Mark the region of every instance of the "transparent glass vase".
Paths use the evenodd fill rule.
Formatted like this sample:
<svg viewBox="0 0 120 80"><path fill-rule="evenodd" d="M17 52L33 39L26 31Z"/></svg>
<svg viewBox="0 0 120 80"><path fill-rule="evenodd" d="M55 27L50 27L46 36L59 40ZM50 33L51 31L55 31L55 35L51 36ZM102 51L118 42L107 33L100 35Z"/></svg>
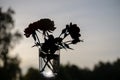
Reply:
<svg viewBox="0 0 120 80"><path fill-rule="evenodd" d="M39 51L39 69L41 74L45 77L53 77L57 76L58 72L59 72L60 60L60 50L58 50L53 54L48 53L50 54L46 53L43 53L40 49ZM42 53L42 57L41 55ZM43 56L43 54L44 54L44 55Z"/></svg>

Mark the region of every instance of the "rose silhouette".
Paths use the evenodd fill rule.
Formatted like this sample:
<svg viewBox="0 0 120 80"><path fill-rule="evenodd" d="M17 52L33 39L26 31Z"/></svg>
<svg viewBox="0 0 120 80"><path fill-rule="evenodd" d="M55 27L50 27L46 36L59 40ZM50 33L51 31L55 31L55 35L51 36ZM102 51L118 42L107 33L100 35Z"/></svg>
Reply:
<svg viewBox="0 0 120 80"><path fill-rule="evenodd" d="M44 34L47 32L51 32L55 30L57 28L55 27L54 26L54 21L49 20L51 19L45 18L43 19L41 19L37 21L30 24L29 25L24 31L25 32L25 36L28 37L33 33L36 31L34 30L39 30L43 31L43 35Z"/></svg>
<svg viewBox="0 0 120 80"><path fill-rule="evenodd" d="M24 34L27 38L32 34L33 34L35 30L29 27L24 30L25 34Z"/></svg>
<svg viewBox="0 0 120 80"><path fill-rule="evenodd" d="M54 26L54 21L50 21L52 20L45 18L47 19L42 19L36 22L37 26L38 24L37 28L43 31L49 31L50 32L55 30L56 28Z"/></svg>
<svg viewBox="0 0 120 80"><path fill-rule="evenodd" d="M68 24L68 31L70 35L73 40L72 43L74 44L78 42L80 42L79 37L82 35L78 32L80 32L80 28L76 25L78 24L72 24L71 22L69 26Z"/></svg>

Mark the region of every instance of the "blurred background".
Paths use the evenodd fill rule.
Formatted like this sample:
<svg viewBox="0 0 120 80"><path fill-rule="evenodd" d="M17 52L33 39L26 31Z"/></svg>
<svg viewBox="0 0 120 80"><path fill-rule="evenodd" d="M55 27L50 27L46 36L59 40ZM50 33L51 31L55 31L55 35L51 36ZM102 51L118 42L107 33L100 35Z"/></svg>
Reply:
<svg viewBox="0 0 120 80"><path fill-rule="evenodd" d="M38 66L38 49L36 48L31 48L34 44L34 40L31 38L25 38L24 34L24 30L29 24L38 20L42 18L49 18L54 21L56 29L53 34L56 36L58 36L63 28L68 24L71 22L78 25L80 27L81 31L81 38L85 41L79 44L70 46L75 50L61 50L61 55L60 59L61 65L61 73L63 80L79 80L77 79L88 80L83 78L86 76L89 76L88 79L95 79L99 80L100 78L103 79L108 79L108 76L111 79L110 76L114 74L113 79L118 80L116 76L120 76L120 75L116 73L120 73L120 59L119 61L120 53L120 1L118 0L65 0L59 0L61 1L55 0L22 0L0 0L0 21L0 32L1 30L0 37L0 56L2 56L0 60L0 66L3 66L5 66L7 61L12 63L15 64L15 60L17 64L12 67L14 69L15 66L17 66L17 72L19 72L21 76L24 75L26 76L31 74L29 73L30 71L32 76L32 71L36 74L37 74ZM105 78L106 77L97 76L102 74L106 70L107 77ZM29 78L25 78L25 80L33 80L36 78ZM0 71L4 72L7 68L3 69L2 67ZM74 76L70 76L73 72L78 74L79 75L75 74ZM5 19L2 19L2 16L5 17ZM11 80L15 80L12 77ZM4 38L3 37L3 36L8 36ZM108 73L112 73L110 74L108 75ZM94 73L91 75L89 74ZM100 77L99 79L96 78ZM8 27L9 25L10 29ZM102 65L102 70L101 68ZM100 74L95 74L98 73Z"/></svg>

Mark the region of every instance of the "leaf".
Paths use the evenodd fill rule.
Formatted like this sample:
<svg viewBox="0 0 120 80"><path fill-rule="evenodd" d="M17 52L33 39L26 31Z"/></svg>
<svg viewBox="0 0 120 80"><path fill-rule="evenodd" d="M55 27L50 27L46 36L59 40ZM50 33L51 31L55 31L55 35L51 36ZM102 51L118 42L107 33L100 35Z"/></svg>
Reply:
<svg viewBox="0 0 120 80"><path fill-rule="evenodd" d="M73 49L69 47L69 45L64 43L65 47L69 49L73 50Z"/></svg>
<svg viewBox="0 0 120 80"><path fill-rule="evenodd" d="M80 40L80 42L84 42L84 40Z"/></svg>
<svg viewBox="0 0 120 80"><path fill-rule="evenodd" d="M32 36L35 41L36 41L36 35L35 37L36 33L34 33L36 32L32 33Z"/></svg>
<svg viewBox="0 0 120 80"><path fill-rule="evenodd" d="M72 44L76 44L76 43L80 42L79 38L75 39L72 41Z"/></svg>
<svg viewBox="0 0 120 80"><path fill-rule="evenodd" d="M38 43L34 43L36 44L31 47L41 46L40 45L40 43L36 42Z"/></svg>
<svg viewBox="0 0 120 80"><path fill-rule="evenodd" d="M60 43L62 44L58 44L63 48L65 49L67 48L63 45L65 44Z"/></svg>

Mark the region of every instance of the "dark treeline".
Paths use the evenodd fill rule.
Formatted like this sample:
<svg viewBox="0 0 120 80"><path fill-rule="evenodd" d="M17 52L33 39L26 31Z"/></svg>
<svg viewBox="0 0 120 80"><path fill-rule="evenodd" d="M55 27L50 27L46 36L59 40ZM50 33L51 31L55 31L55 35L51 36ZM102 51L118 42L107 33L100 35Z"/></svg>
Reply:
<svg viewBox="0 0 120 80"><path fill-rule="evenodd" d="M112 63L106 62L108 63L100 62L96 65L95 66L93 70L88 69L88 68L83 69L76 67L78 66L73 65L69 65L69 64L64 66L60 66L60 70L58 78L54 80L120 80L120 59L118 59L114 62ZM23 80L44 80L44 79L40 74L38 70L33 68L30 68L26 74L26 75L23 76Z"/></svg>
<svg viewBox="0 0 120 80"><path fill-rule="evenodd" d="M60 78L64 80L120 80L120 59L117 59L115 62L111 63L107 62L107 63L100 62L96 65L95 66L93 70L87 69L81 69L74 65L71 65L61 66L60 70L61 68L60 74Z"/></svg>

